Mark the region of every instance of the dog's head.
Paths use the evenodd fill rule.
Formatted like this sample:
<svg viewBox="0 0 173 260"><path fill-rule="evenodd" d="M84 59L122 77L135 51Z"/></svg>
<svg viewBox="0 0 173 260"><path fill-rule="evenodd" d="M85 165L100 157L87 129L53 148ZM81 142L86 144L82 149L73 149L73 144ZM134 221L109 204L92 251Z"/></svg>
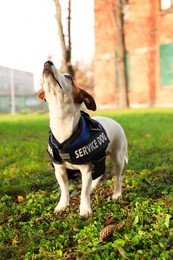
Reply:
<svg viewBox="0 0 173 260"><path fill-rule="evenodd" d="M58 104L62 107L67 105L72 106L80 106L84 102L87 108L87 109L95 111L96 109L96 104L93 98L90 94L83 90L78 87L73 79L71 75L65 74L61 74L56 68L52 62L53 61L47 61L44 65L43 72L42 77L43 75L43 91L38 94L39 98L46 100L49 104L54 103Z"/></svg>

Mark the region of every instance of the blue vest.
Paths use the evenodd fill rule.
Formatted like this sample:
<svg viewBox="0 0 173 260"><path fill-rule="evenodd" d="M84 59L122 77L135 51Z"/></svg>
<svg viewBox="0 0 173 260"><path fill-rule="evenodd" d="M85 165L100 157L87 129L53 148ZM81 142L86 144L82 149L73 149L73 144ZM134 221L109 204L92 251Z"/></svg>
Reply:
<svg viewBox="0 0 173 260"><path fill-rule="evenodd" d="M64 162L68 162L72 164L85 164L92 161L92 178L93 180L97 178L102 175L105 171L105 159L106 157L105 152L109 142L110 142L104 129L102 125L95 120L90 117L87 113L81 111L81 115L77 131L67 140L60 144L55 138L51 131L49 135L48 146L47 150L50 156L52 162L55 163L60 164ZM73 176L77 172L67 169L67 171L69 178L73 178Z"/></svg>

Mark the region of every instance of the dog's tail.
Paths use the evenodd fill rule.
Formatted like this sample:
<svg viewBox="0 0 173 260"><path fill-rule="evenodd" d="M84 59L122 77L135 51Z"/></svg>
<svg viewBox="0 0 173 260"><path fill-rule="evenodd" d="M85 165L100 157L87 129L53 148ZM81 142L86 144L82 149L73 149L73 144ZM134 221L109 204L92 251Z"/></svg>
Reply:
<svg viewBox="0 0 173 260"><path fill-rule="evenodd" d="M124 158L126 165L128 162L128 143L126 146L126 150Z"/></svg>
<svg viewBox="0 0 173 260"><path fill-rule="evenodd" d="M126 164L128 163L128 154L126 154L124 159Z"/></svg>

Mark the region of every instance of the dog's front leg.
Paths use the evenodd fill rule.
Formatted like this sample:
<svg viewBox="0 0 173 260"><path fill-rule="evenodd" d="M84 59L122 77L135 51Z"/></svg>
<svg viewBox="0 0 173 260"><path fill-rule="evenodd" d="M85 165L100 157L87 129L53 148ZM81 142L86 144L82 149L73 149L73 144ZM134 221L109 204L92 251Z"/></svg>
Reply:
<svg viewBox="0 0 173 260"><path fill-rule="evenodd" d="M83 216L90 216L88 215L92 213L91 205L90 207L90 201L91 187L92 181L91 166L86 166L81 170L82 176L82 187L81 194L80 211L80 215Z"/></svg>
<svg viewBox="0 0 173 260"><path fill-rule="evenodd" d="M65 210L67 205L69 205L69 199L68 182L68 176L66 172L66 170L63 166L56 164L54 164L55 170L55 174L58 182L60 186L61 192L61 194L60 199L58 204L55 208L54 212L60 212Z"/></svg>

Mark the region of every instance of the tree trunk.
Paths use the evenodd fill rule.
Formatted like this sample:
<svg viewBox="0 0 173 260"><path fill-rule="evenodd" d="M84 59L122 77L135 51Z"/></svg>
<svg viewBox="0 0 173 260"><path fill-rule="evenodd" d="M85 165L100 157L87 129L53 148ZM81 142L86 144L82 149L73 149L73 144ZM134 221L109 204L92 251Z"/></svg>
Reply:
<svg viewBox="0 0 173 260"><path fill-rule="evenodd" d="M123 5L121 0L115 0L115 17L117 29L117 56L116 61L118 69L118 78L117 83L118 81L119 97L119 104L120 108L126 108L129 106L127 88L126 72L125 59L125 48L124 39L123 22L123 18L122 7Z"/></svg>

